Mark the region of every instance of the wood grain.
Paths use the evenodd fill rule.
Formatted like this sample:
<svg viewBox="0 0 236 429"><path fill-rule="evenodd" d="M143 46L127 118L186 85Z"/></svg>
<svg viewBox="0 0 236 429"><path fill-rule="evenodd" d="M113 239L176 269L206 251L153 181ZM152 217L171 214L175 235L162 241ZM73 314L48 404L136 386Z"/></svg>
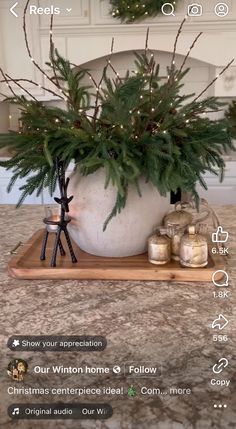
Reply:
<svg viewBox="0 0 236 429"><path fill-rule="evenodd" d="M61 238L66 251L66 256L62 257L58 255L56 268L50 268L50 261L54 235L50 233L47 249L47 260L43 262L39 260L44 230L40 229L31 238L10 261L8 265L8 272L11 277L21 279L73 279L96 280L149 280L154 281L158 280L192 282L212 282L212 274L217 270L225 270L225 261L224 257L216 256L209 256L209 262L207 266L203 268L184 268L180 266L178 262L172 261L165 265L160 266L154 265L148 262L147 254L130 257L120 258L114 258L100 257L89 254L79 249L77 245L73 243L74 248L78 263L72 265L64 237ZM215 278L219 280L221 276Z"/></svg>

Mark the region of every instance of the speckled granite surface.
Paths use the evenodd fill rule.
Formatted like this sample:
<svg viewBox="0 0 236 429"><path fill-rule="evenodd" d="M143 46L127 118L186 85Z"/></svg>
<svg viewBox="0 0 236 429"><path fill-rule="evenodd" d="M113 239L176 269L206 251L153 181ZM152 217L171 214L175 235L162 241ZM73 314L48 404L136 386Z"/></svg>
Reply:
<svg viewBox="0 0 236 429"><path fill-rule="evenodd" d="M153 282L71 281L33 281L15 280L8 277L6 270L6 264L10 257L9 252L20 240L25 242L35 230L41 227L42 207L25 206L17 211L11 206L1 206L0 219L1 321L0 339L1 361L0 380L1 384L0 429L34 429L200 429L232 429L236 427L236 399L235 384L236 380L235 341L236 336L235 321L235 275L236 257L235 245L236 229L236 205L216 209L222 223L230 232L230 257L228 263L231 297L227 300L213 299L214 286L209 284ZM42 421L38 422L28 421L11 422L6 411L9 405L16 402L27 403L29 398L23 395L8 396L7 388L12 385L18 387L22 385L12 383L6 374L6 367L10 359L17 356L6 347L7 338L15 334L21 335L60 334L74 335L89 334L105 335L109 344L104 352L90 353L21 353L21 357L27 359L29 366L58 364L78 366L85 364L110 364L127 362L163 364L162 377L143 379L137 378L131 379L124 376L110 379L106 376L94 376L87 379L82 377L35 374L29 373L23 387L38 387L63 386L74 387L90 385L101 386L109 385L113 387L124 386L125 392L132 383L138 390L137 398L117 397L56 397L52 399L67 402L109 402L114 408L114 416L106 421ZM164 388L175 386L192 388L192 394L183 396L145 396L138 393L141 386ZM212 342L211 322L222 312L231 321L224 332L230 337L226 344ZM215 378L231 380L228 388L211 387L212 365L221 357L226 357L230 363L224 374ZM30 402L50 402L51 396L43 397L31 397ZM228 407L223 410L214 410L214 403L225 403Z"/></svg>

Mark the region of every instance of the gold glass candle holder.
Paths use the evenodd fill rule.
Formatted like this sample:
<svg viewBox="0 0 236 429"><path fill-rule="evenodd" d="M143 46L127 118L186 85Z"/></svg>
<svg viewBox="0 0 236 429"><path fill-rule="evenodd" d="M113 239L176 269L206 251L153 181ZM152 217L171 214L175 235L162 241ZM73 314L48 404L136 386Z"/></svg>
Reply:
<svg viewBox="0 0 236 429"><path fill-rule="evenodd" d="M192 268L205 267L208 263L208 245L207 238L201 234L196 233L196 226L191 224L188 228L188 233L182 236L180 247L180 264L183 266Z"/></svg>
<svg viewBox="0 0 236 429"><path fill-rule="evenodd" d="M158 265L162 265L167 263L170 261L171 255L171 241L166 235L162 235L160 231L158 231L155 233L149 238L148 243L148 258L150 263Z"/></svg>

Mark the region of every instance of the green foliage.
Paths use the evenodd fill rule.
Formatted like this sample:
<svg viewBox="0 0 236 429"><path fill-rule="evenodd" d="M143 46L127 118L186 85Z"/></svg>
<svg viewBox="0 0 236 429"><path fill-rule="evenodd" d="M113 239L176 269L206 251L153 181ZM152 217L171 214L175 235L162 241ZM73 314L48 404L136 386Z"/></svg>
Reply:
<svg viewBox="0 0 236 429"><path fill-rule="evenodd" d="M130 23L149 17L153 17L161 12L161 7L167 2L164 0L140 0L142 1L136 0L110 0L111 8L111 15L116 18L120 19L121 21L126 23ZM173 4L177 2L173 0L170 0L169 3Z"/></svg>
<svg viewBox="0 0 236 429"><path fill-rule="evenodd" d="M180 188L193 194L197 200L196 184L200 182L202 186L207 187L202 176L209 171L223 178L224 164L222 155L233 148L225 120L212 121L206 114L210 111L218 111L222 105L214 96L202 100L194 99L193 94L182 95L185 75L189 70L178 70L173 66L167 69L168 78L161 76L153 55L146 51L142 54L135 54L136 73L131 74L127 73L125 77L112 79L107 74L107 65L103 72L103 84L97 100L101 107L98 116L96 102L92 119L86 111L91 111L91 102L92 90L82 84L82 78L87 71L75 72L72 66L55 51L51 58L51 66L57 79L64 82L63 90L68 98L68 106L64 109L45 107L42 102L28 100L24 97L14 97L10 101L20 106L22 127L20 133L12 132L6 135L0 135L0 148L7 147L15 154L9 161L1 161L0 165L12 170L13 174L9 187L9 191L17 179L27 177L27 181L21 188L22 193L19 204L29 195L35 191L39 194L46 186L53 193L56 181L54 164L57 158L65 162L65 168L73 160L83 175L88 175L101 168L105 168L106 176L105 188L113 183L117 190L117 197L112 211L104 222L104 230L111 219L125 207L130 183L135 185L139 193L139 178L144 175L147 181L152 182L162 195Z"/></svg>
<svg viewBox="0 0 236 429"><path fill-rule="evenodd" d="M85 69L80 69L76 71L72 69L70 62L59 55L57 49L51 49L50 56L50 63L46 63L52 70L54 74L53 79L54 81L64 85L64 93L68 100L69 108L71 107L75 111L82 109L88 109L90 105L90 95L88 91L91 89L91 86L85 86L80 84L86 74L87 70Z"/></svg>
<svg viewBox="0 0 236 429"><path fill-rule="evenodd" d="M229 122L230 130L230 131L232 138L236 139L236 101L232 101L232 102L229 106L227 112L226 110L226 115L225 115Z"/></svg>

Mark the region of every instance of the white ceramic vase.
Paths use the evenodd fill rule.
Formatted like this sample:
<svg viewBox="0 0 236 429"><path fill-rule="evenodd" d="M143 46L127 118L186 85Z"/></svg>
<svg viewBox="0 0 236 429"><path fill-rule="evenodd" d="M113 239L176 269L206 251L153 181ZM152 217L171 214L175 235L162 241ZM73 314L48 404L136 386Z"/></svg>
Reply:
<svg viewBox="0 0 236 429"><path fill-rule="evenodd" d="M160 224L165 214L169 211L170 205L170 198L161 196L154 186L150 183L146 183L142 178L139 183L142 197L139 196L137 189L133 186L129 186L127 202L125 208L115 217L109 223L106 230L103 232L103 224L113 207L116 199L116 188L110 184L107 189L104 188L105 180L105 171L101 169L87 176L81 176L76 170L71 176L68 195L74 195L74 198L70 204L70 214L72 220L68 227L71 236L81 249L91 254L109 257L122 257L136 255L143 253L147 250L147 241L155 226Z"/></svg>

